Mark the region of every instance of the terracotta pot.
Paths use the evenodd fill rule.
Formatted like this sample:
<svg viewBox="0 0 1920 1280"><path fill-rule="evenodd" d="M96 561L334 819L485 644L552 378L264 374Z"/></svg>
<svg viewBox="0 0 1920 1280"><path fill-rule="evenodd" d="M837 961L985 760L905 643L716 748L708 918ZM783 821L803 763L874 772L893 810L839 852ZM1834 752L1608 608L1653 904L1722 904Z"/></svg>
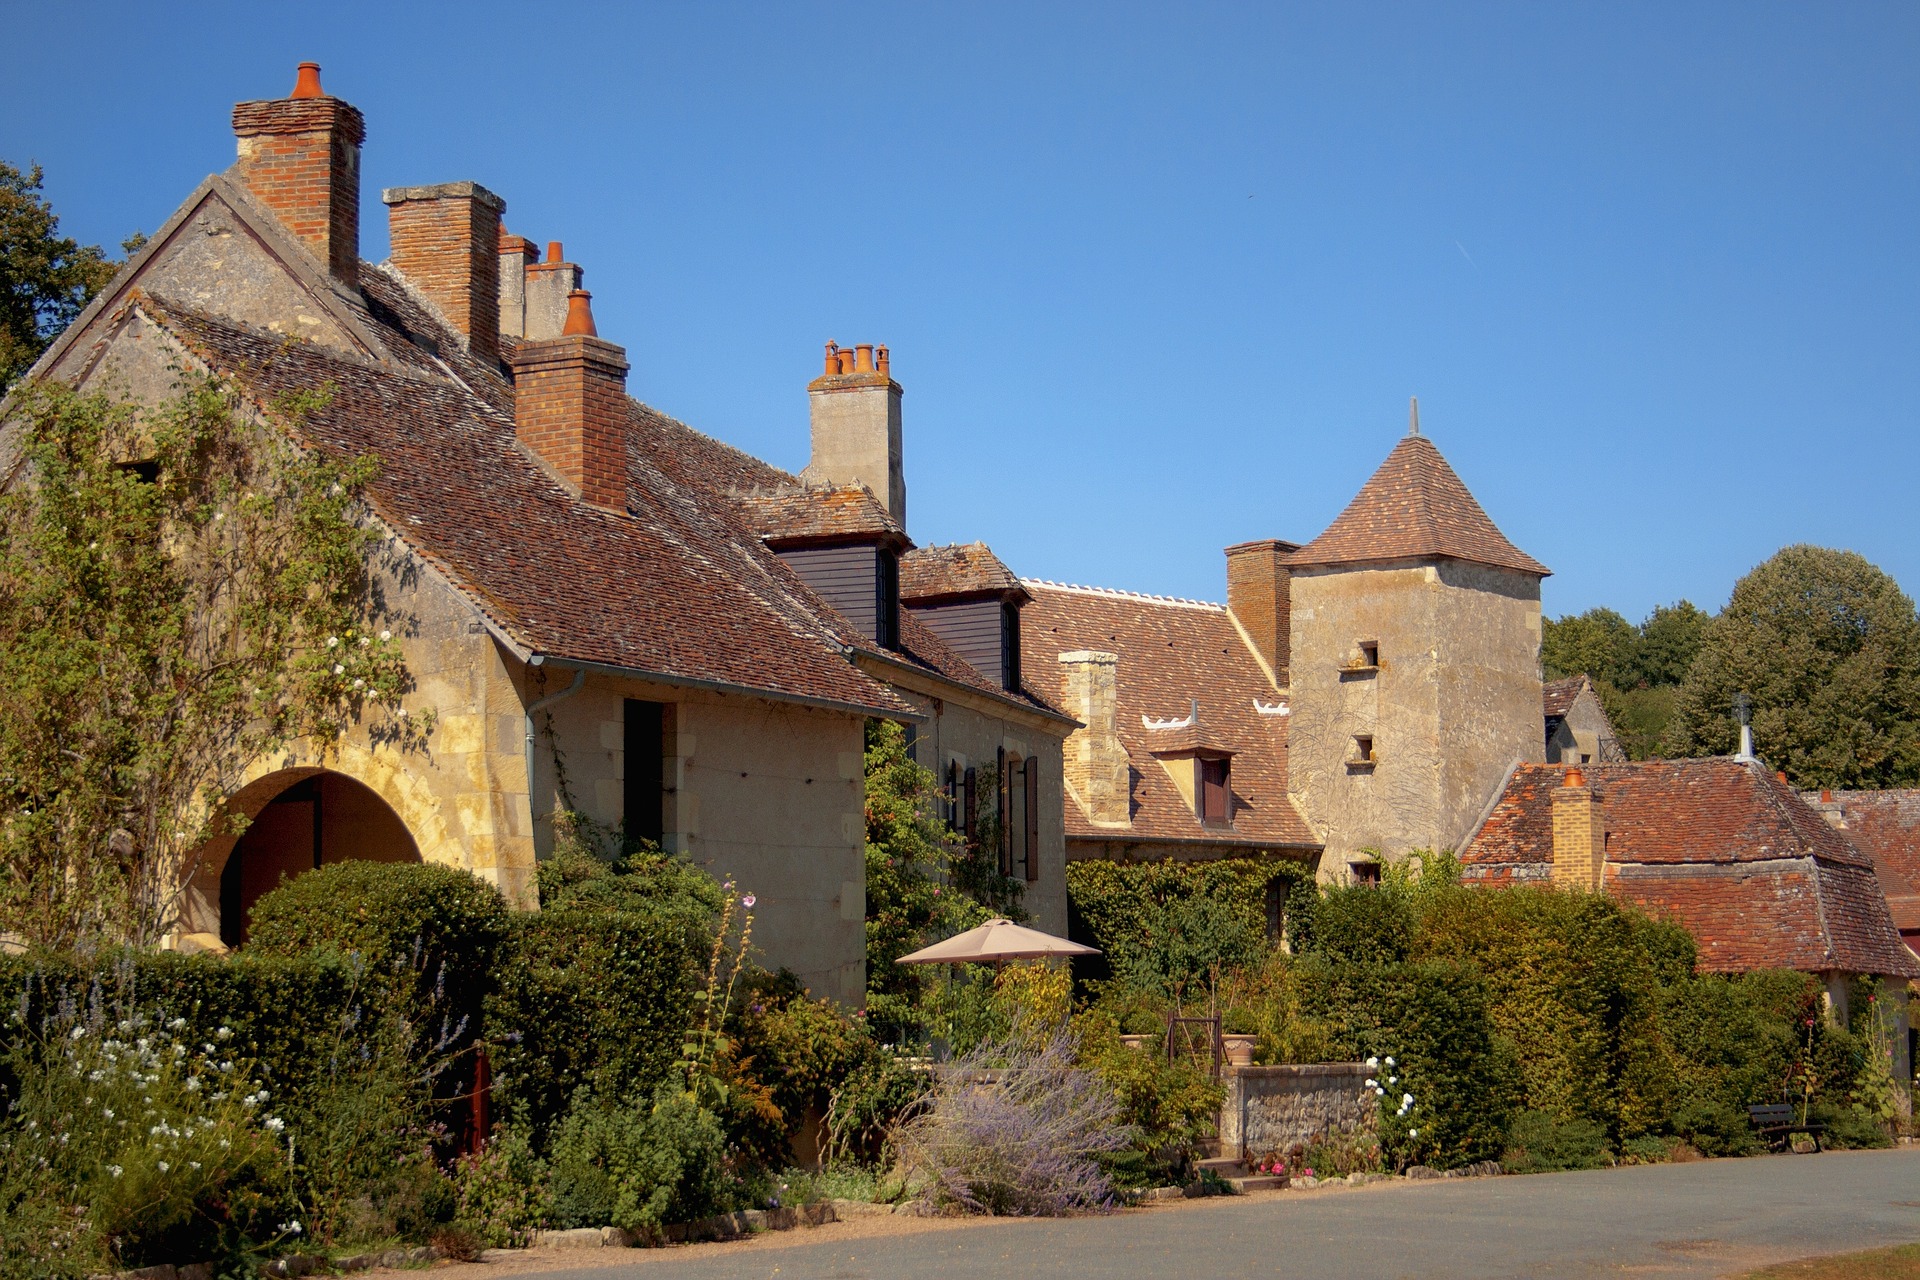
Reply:
<svg viewBox="0 0 1920 1280"><path fill-rule="evenodd" d="M1228 1033L1222 1037L1224 1047L1229 1065L1238 1066L1251 1066L1258 1036L1250 1034L1240 1034Z"/></svg>

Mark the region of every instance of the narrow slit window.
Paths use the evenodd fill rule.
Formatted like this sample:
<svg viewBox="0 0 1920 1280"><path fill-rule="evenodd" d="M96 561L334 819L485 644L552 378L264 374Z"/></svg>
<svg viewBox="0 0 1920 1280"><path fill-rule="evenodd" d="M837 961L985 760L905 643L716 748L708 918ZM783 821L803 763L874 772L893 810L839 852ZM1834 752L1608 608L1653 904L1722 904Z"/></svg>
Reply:
<svg viewBox="0 0 1920 1280"><path fill-rule="evenodd" d="M1365 667L1378 667L1379 647L1376 641L1363 641L1359 643L1360 655L1360 664Z"/></svg>
<svg viewBox="0 0 1920 1280"><path fill-rule="evenodd" d="M1374 761L1374 738L1369 735L1359 735L1354 738L1354 762L1359 763L1370 763Z"/></svg>

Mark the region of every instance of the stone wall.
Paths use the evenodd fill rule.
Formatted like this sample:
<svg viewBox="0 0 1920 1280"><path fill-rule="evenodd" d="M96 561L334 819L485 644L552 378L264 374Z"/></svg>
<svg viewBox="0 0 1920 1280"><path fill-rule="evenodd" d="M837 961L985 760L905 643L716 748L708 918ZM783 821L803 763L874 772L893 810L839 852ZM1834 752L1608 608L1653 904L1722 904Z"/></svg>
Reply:
<svg viewBox="0 0 1920 1280"><path fill-rule="evenodd" d="M1368 1126L1375 1116L1375 1098L1362 1087L1370 1072L1363 1062L1296 1065L1227 1067L1222 1075L1227 1094L1220 1116L1219 1130L1222 1156L1283 1154L1332 1133Z"/></svg>

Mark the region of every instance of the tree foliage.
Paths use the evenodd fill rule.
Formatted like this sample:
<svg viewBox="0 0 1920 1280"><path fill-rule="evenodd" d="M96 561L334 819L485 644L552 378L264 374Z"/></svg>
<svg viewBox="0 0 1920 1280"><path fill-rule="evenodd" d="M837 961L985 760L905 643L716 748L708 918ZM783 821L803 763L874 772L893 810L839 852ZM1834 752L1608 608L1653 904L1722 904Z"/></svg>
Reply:
<svg viewBox="0 0 1920 1280"><path fill-rule="evenodd" d="M1657 607L1636 627L1613 609L1597 608L1563 618L1542 620L1542 664L1547 679L1588 674L1628 757L1641 760L1658 754L1672 713L1676 692L1699 650L1710 616L1684 599L1674 605Z"/></svg>
<svg viewBox="0 0 1920 1280"><path fill-rule="evenodd" d="M172 928L200 846L214 834L239 832L245 821L222 807L251 763L300 739L322 752L364 716L376 741L418 746L430 728L430 717L409 718L399 703L411 680L369 569L376 535L364 518L360 491L376 471L374 458L341 461L293 448L285 430L313 405L287 402L270 415L248 414L230 388L209 379L189 379L175 399L144 409L51 385L27 387L10 424L24 468L0 500L0 841L0 929L58 946L89 936L148 945Z"/></svg>
<svg viewBox="0 0 1920 1280"><path fill-rule="evenodd" d="M1732 710L1737 693L1750 697L1756 750L1799 785L1862 788L1910 787L1920 776L1920 616L1893 579L1856 553L1797 544L1783 549L1739 581L1728 605L1709 627L1701 650L1679 695L1669 747L1681 756L1728 754L1737 746L1738 729Z"/></svg>
<svg viewBox="0 0 1920 1280"><path fill-rule="evenodd" d="M0 393L21 377L51 342L111 279L120 265L97 246L84 246L58 233L59 220L42 194L42 171L38 165L24 172L0 160ZM137 234L122 246L131 254L145 239Z"/></svg>

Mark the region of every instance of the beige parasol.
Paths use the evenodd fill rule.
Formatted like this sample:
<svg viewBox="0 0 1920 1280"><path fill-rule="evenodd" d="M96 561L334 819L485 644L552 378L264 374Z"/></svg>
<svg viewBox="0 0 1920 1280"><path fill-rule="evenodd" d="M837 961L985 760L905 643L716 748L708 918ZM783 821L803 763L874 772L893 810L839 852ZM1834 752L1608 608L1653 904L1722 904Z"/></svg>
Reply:
<svg viewBox="0 0 1920 1280"><path fill-rule="evenodd" d="M1016 959L1099 954L1097 949L1015 924L1003 918L994 918L979 926L900 958L896 963L907 964L963 963L995 963Z"/></svg>

